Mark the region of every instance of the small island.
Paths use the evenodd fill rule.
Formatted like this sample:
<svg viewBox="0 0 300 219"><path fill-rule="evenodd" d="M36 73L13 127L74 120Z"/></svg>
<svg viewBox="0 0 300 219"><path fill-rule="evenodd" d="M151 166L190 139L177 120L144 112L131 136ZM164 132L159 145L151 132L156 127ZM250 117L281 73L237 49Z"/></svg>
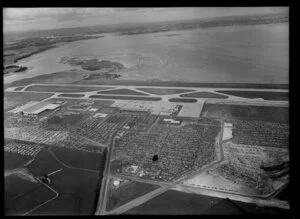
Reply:
<svg viewBox="0 0 300 219"><path fill-rule="evenodd" d="M120 77L121 75L115 73L125 69L125 66L121 63L113 61L107 60L101 60L93 58L94 59L88 59L73 57L72 58L66 57L62 57L60 61L60 63L65 64L67 64L71 66L79 66L84 70L91 71L95 72L91 74L87 74L84 78L84 80L100 79L112 79Z"/></svg>
<svg viewBox="0 0 300 219"><path fill-rule="evenodd" d="M24 66L10 65L9 66L5 66L4 69L4 75L6 74L13 73L22 72L27 70L28 68Z"/></svg>

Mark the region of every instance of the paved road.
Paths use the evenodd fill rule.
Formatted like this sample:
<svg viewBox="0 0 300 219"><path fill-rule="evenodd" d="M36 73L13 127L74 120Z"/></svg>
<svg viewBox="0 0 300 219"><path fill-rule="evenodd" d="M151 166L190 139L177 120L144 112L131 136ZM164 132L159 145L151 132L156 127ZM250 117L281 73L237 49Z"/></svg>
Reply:
<svg viewBox="0 0 300 219"><path fill-rule="evenodd" d="M113 132L109 139L109 147L106 149L108 150L107 153L104 171L103 172L103 176L102 180L101 187L98 200L98 205L97 209L95 213L96 215L100 215L104 214L106 208L107 196L107 191L109 187L110 175L110 162L114 144L114 137L118 130L116 130L114 134ZM120 127L121 127L128 122L129 119L130 118L126 119Z"/></svg>

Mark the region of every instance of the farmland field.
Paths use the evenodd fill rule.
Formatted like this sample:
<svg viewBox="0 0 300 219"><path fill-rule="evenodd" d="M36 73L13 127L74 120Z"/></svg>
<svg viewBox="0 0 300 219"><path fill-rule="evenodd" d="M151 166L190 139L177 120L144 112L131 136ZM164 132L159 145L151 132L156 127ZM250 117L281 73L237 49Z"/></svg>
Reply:
<svg viewBox="0 0 300 219"><path fill-rule="evenodd" d="M121 184L116 190L116 188L112 188L112 179L110 182L110 188L108 189L107 202L106 210L109 211L114 209L126 203L152 191L158 188L160 186L155 185L138 182L129 181L129 182L124 183L124 185Z"/></svg>
<svg viewBox="0 0 300 219"><path fill-rule="evenodd" d="M5 112L10 110L18 106L26 103L30 101L40 101L49 97L53 95L53 93L41 93L23 92L4 92L4 110Z"/></svg>
<svg viewBox="0 0 300 219"><path fill-rule="evenodd" d="M39 205L55 197L55 193L45 186L40 183L35 183L29 182L18 177L13 175L7 177L5 184L6 192L7 193L6 198L11 197L5 201L5 215L20 215L24 214Z"/></svg>
<svg viewBox="0 0 300 219"><path fill-rule="evenodd" d="M131 209L123 214L126 215L156 215L160 214L167 215L194 215L198 214L209 215L215 214L223 215L236 214L263 215L286 215L288 212L288 210L276 208L267 207L263 206L259 206L255 204L242 202L233 200L227 200L215 197L193 194L181 192L173 190L170 190L146 202L141 205Z"/></svg>
<svg viewBox="0 0 300 219"><path fill-rule="evenodd" d="M83 94L59 94L58 97L74 97L75 98L82 97L86 96Z"/></svg>
<svg viewBox="0 0 300 219"><path fill-rule="evenodd" d="M157 95L168 95L182 93L187 92L191 92L195 90L185 89L170 89L154 88L136 88L139 90L149 93Z"/></svg>
<svg viewBox="0 0 300 219"><path fill-rule="evenodd" d="M186 193L172 190L170 190L146 202L141 205L130 210L123 214L137 214L141 215L149 214L178 215L187 215L200 214L207 209L217 203L221 199L212 197Z"/></svg>
<svg viewBox="0 0 300 219"><path fill-rule="evenodd" d="M248 91L230 90L220 90L222 91L217 91L217 92L230 95L247 98L262 98L265 100L273 100L288 101L289 99L289 92L279 92L261 91Z"/></svg>
<svg viewBox="0 0 300 219"><path fill-rule="evenodd" d="M36 182L36 183L22 178L15 174L14 174L7 176L3 179L5 179L4 184L6 190L5 195L5 201L9 201L20 196L24 195L29 192L42 186L40 183Z"/></svg>
<svg viewBox="0 0 300 219"><path fill-rule="evenodd" d="M98 191L100 187L101 177L96 173L89 172L80 170L70 169L64 168L63 170L49 177L51 180L53 189L60 193L60 197L48 203L34 212L33 211L33 215L37 215L54 214L64 213L66 208L66 214L71 215L92 215L95 209L98 196Z"/></svg>
<svg viewBox="0 0 300 219"><path fill-rule="evenodd" d="M27 167L31 173L35 176L42 176L45 174L52 173L50 172L55 171L63 167L52 155L49 151L45 150L42 150L35 158L35 160L27 166Z"/></svg>
<svg viewBox="0 0 300 219"><path fill-rule="evenodd" d="M135 95L148 96L150 95L140 92L138 92L134 90L127 89L123 88L125 89L110 90L106 91L100 91L96 93L101 94L108 94L123 95Z"/></svg>
<svg viewBox="0 0 300 219"><path fill-rule="evenodd" d="M224 118L229 120L233 119L254 120L264 121L275 122L289 123L289 108L287 107L263 106L243 105L221 104L215 104L205 103L201 113L201 117L212 118Z"/></svg>
<svg viewBox="0 0 300 219"><path fill-rule="evenodd" d="M52 147L51 150L56 156L57 158L67 165L73 167L77 168L81 168L93 170L101 172L104 165L105 157L105 153L104 151L101 155L100 153L95 153L79 151L66 148L56 147ZM105 151L104 147L102 150Z"/></svg>
<svg viewBox="0 0 300 219"><path fill-rule="evenodd" d="M51 183L51 187L60 194L59 198L50 202L33 212L34 215L42 215L46 214L59 213L53 211L60 210L62 213L64 209L67 209L67 213L73 215L77 214L84 215L89 215L93 214L101 182L101 174L96 171L88 171L81 169L76 169L62 165L53 156L49 151L44 150L39 153L34 161L28 165L28 169L36 176L40 176L57 170L61 171L49 176ZM98 169L97 163L88 163L89 165L79 163L80 161L72 160L78 158L79 154L75 152L71 154L71 152L67 153L67 150L61 149L54 149L55 151L60 153L60 159L68 165L74 165L78 168L85 167L91 167L93 164ZM96 161L96 157L91 160ZM99 167L99 172L102 170Z"/></svg>
<svg viewBox="0 0 300 219"><path fill-rule="evenodd" d="M162 99L159 97L146 97L130 96L114 96L98 95L91 95L90 98L108 99L113 99L128 100L132 100L149 101L159 101Z"/></svg>
<svg viewBox="0 0 300 219"><path fill-rule="evenodd" d="M108 87L95 87L73 86L68 86L64 85L58 86L50 85L52 86L42 85L32 85L34 86L30 86L25 89L27 91L33 91L50 92L88 92L93 91L111 89Z"/></svg>
<svg viewBox="0 0 300 219"><path fill-rule="evenodd" d="M170 98L169 101L172 102L177 102L190 103L194 103L198 101L196 99L192 99L180 98Z"/></svg>
<svg viewBox="0 0 300 219"><path fill-rule="evenodd" d="M4 152L4 169L7 170L13 169L22 166L32 159L32 157L31 156L27 156L16 153L8 152Z"/></svg>
<svg viewBox="0 0 300 219"><path fill-rule="evenodd" d="M180 97L186 97L201 98L220 98L224 99L228 98L227 96L219 94L208 92L195 92L197 93L181 94Z"/></svg>

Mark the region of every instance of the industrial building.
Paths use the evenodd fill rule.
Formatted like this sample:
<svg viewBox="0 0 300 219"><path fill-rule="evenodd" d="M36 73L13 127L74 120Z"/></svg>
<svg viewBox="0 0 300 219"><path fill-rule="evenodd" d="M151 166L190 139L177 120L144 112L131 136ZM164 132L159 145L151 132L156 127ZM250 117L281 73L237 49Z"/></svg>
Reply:
<svg viewBox="0 0 300 219"><path fill-rule="evenodd" d="M58 108L62 105L60 104L55 104L47 102L34 102L34 104L25 104L26 107L20 107L16 110L15 110L12 112L19 113L23 113L25 115L37 115L46 110L53 110Z"/></svg>

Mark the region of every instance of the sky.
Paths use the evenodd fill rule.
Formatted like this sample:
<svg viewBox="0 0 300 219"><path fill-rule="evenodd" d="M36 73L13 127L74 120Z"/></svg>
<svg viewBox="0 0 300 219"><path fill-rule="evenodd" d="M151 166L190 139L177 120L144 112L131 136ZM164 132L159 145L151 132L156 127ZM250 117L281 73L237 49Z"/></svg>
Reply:
<svg viewBox="0 0 300 219"><path fill-rule="evenodd" d="M277 13L288 13L288 7L243 7L245 8L238 7L206 8L208 7L196 8L182 7L184 8L3 8L3 22L4 32L13 31L23 31L77 27L125 23L148 22L178 20L195 19L213 17L229 16L234 15L260 14Z"/></svg>

